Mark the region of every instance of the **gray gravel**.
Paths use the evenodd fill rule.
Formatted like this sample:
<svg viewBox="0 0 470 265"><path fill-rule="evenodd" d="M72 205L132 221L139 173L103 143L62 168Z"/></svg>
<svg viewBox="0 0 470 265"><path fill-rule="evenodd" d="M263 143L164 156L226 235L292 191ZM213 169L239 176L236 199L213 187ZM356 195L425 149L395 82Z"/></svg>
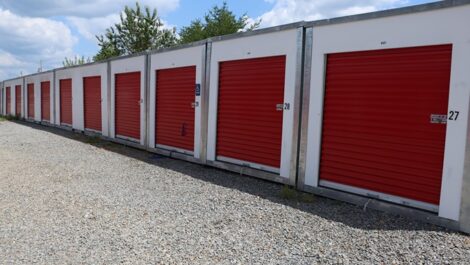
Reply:
<svg viewBox="0 0 470 265"><path fill-rule="evenodd" d="M470 237L416 221L371 210L364 212L361 208L332 200L316 197L312 201L283 199L280 185L167 158L55 129L21 123L2 121L0 127L0 263L5 264L206 264L380 264L408 263L439 264L446 263L461 264L470 262Z"/></svg>

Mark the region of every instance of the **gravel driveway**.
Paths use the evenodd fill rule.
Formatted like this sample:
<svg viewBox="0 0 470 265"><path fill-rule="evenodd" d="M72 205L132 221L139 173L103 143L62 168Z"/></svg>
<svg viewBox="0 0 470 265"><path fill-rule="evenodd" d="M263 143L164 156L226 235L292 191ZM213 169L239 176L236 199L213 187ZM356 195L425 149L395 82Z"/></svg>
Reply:
<svg viewBox="0 0 470 265"><path fill-rule="evenodd" d="M470 237L426 224L371 210L365 212L359 207L319 197L307 200L285 199L281 194L283 186L219 170L167 158L55 129L22 123L1 121L0 129L0 264L7 264L189 264L310 264L323 263L364 264L423 263L427 264L444 263L462 264L470 261Z"/></svg>

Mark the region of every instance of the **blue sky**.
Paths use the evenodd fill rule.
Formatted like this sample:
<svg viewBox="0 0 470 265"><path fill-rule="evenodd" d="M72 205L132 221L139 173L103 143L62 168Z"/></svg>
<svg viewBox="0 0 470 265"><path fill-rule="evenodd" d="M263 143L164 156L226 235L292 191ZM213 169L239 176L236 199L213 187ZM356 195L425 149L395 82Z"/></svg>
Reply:
<svg viewBox="0 0 470 265"><path fill-rule="evenodd" d="M180 0L180 6L177 10L170 12L164 12L161 16L162 19L178 29L182 27L190 24L193 19L203 17L207 11L216 5L221 5L223 1L213 0L194 1L188 0ZM261 0L232 0L227 2L231 10L238 15L243 15L245 13L251 17L257 17L262 15L266 10L270 10L274 4ZM97 49L96 42L81 38L79 45L76 46L76 53L91 56L95 54ZM70 25L74 34L79 36L77 29ZM67 20L62 17L56 18L67 23Z"/></svg>
<svg viewBox="0 0 470 265"><path fill-rule="evenodd" d="M10 78L22 74L36 72L40 61L44 69L48 69L60 66L64 57L72 57L76 55L91 57L97 52L98 48L94 35L99 34L119 20L119 12L127 5L133 6L136 0L0 0L0 35L3 39L0 43L0 79ZM253 20L262 19L262 27L268 27L303 20L312 20L342 16L431 2L424 0L227 0L230 9L238 15L246 14ZM212 6L222 4L223 0L138 0L141 4L157 8L161 18L167 27L181 28L190 24L191 20L203 17Z"/></svg>

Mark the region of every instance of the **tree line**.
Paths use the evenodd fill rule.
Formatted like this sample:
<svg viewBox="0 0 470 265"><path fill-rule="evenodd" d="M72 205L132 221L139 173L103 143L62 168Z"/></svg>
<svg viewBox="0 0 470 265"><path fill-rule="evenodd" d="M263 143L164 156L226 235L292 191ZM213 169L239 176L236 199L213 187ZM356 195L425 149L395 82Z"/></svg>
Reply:
<svg viewBox="0 0 470 265"><path fill-rule="evenodd" d="M143 9L138 2L133 8L126 6L120 16L120 21L106 30L105 34L96 36L100 49L96 55L92 58L76 57L71 59L67 58L63 61L63 66L70 66L82 64L93 61L99 61L118 56L134 54L155 49L170 47L181 44L184 44L206 39L211 37L236 33L242 31L250 31L259 27L261 21L257 21L250 25L248 16L244 14L238 17L230 10L226 1L220 6L214 6L205 14L203 18L192 20L189 26L184 27L177 33L176 28L166 28L158 15L156 8L151 9L146 5Z"/></svg>

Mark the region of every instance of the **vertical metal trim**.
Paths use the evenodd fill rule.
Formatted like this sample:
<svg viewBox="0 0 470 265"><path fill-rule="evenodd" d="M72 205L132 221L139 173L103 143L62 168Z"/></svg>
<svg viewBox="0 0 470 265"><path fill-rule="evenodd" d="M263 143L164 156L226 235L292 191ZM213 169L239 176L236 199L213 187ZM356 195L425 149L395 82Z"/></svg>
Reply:
<svg viewBox="0 0 470 265"><path fill-rule="evenodd" d="M82 74L83 75L80 75L82 86L82 111L83 129L83 133L86 129L86 125L85 108L85 78L86 76ZM73 104L72 107L73 109ZM72 114L73 116L73 111ZM73 86L73 83L72 84ZM101 87L100 88L101 90ZM72 92L73 94L73 91ZM73 119L72 120L73 122Z"/></svg>
<svg viewBox="0 0 470 265"><path fill-rule="evenodd" d="M311 76L312 61L313 43L313 28L310 27L305 30L304 66L303 73L302 96L302 106L300 118L300 132L298 168L297 188L303 190L305 184L306 164L307 149L308 137L309 113L310 94Z"/></svg>
<svg viewBox="0 0 470 265"><path fill-rule="evenodd" d="M106 97L107 105L107 113L108 133L108 137L112 138L111 131L111 117L112 119L111 110L111 89L112 91L111 84L111 80L112 76L111 69L111 61L107 61L107 99Z"/></svg>
<svg viewBox="0 0 470 265"><path fill-rule="evenodd" d="M50 93L52 93L52 99L53 98L52 102L53 107L52 108L52 117L50 117L51 124L56 124L56 107L57 109L56 102L56 69L54 69L53 72L53 79L50 85ZM52 89L52 92L51 91ZM50 98L50 95L49 96ZM59 103L60 105L60 102ZM50 109L50 106L49 107Z"/></svg>
<svg viewBox="0 0 470 265"><path fill-rule="evenodd" d="M150 91L151 87L150 86L151 64L151 55L147 54L146 53L145 70L145 79L144 102L145 106L144 107L144 122L144 146L149 147L149 139L150 131L149 133L150 128L149 124L150 120Z"/></svg>
<svg viewBox="0 0 470 265"><path fill-rule="evenodd" d="M460 231L467 232L465 233L470 233L470 136L468 133L470 129L470 115L467 115L468 119L467 124L467 134L466 132L467 137L465 145L464 170L463 175L461 191L461 202L460 206L459 227Z"/></svg>
<svg viewBox="0 0 470 265"><path fill-rule="evenodd" d="M303 75L304 61L305 31L303 26L297 29L297 35L296 40L297 48L296 61L295 86L293 107L293 129L292 138L291 153L290 166L289 179L291 184L294 185L296 184L298 168L298 159L300 124L301 107L302 101L301 99L302 95Z"/></svg>
<svg viewBox="0 0 470 265"><path fill-rule="evenodd" d="M203 77L201 87L201 132L200 155L200 160L202 164L207 164L207 153L208 131L208 124L209 100L210 86L211 62L212 46L212 42L208 41L206 44L203 59Z"/></svg>
<svg viewBox="0 0 470 265"><path fill-rule="evenodd" d="M21 113L22 118L26 119L27 118L26 107L26 100L27 102L25 87L26 79L24 76L22 79L22 89L21 105L22 103L21 110L22 108Z"/></svg>
<svg viewBox="0 0 470 265"><path fill-rule="evenodd" d="M3 90L4 82L0 82L0 115L4 115L4 113L3 108L4 110L3 94L4 88Z"/></svg>

